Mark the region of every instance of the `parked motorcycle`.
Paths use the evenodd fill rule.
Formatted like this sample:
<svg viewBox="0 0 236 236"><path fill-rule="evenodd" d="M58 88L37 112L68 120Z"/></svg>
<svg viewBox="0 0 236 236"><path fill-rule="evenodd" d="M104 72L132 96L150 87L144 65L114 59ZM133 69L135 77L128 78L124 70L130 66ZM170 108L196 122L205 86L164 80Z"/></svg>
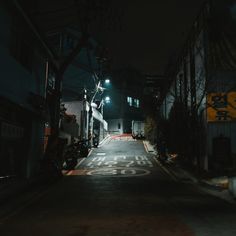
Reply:
<svg viewBox="0 0 236 236"><path fill-rule="evenodd" d="M80 141L73 143L66 147L65 154L64 153L64 158L65 162L64 163L63 168L67 170L70 170L75 168L78 162L78 158L87 157L88 153L88 147L86 143L86 140L81 140L83 141Z"/></svg>
<svg viewBox="0 0 236 236"><path fill-rule="evenodd" d="M97 135L94 135L93 140L93 145L96 149L98 147L99 143L99 139Z"/></svg>
<svg viewBox="0 0 236 236"><path fill-rule="evenodd" d="M87 145L88 140L82 140L76 143L79 154L79 156L80 158L87 157L89 152L88 143Z"/></svg>

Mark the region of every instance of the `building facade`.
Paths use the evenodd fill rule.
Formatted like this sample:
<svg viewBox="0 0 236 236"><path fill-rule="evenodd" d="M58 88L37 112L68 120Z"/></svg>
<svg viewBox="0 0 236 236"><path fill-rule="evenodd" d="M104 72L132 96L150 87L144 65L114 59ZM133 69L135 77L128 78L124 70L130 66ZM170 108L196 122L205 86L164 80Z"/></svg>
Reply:
<svg viewBox="0 0 236 236"><path fill-rule="evenodd" d="M61 20L60 16L56 16L55 24L49 24L47 19L39 19L34 16L34 5L24 1L2 1L0 4L0 28L1 32L0 41L0 60L1 64L0 93L0 169L0 177L12 177L29 178L34 177L48 170L47 163L52 159L61 163L62 150L61 149L59 133L60 115L60 106L63 101L72 100L81 101L79 97L84 88L89 91L88 97L93 97L97 85L101 77L102 65L97 62L103 59L101 46L96 43L96 41L85 33L81 34L81 29L74 29L73 26L78 24L77 19L69 24L70 27ZM94 110L94 117L99 120L100 116ZM90 106L92 100L88 98Z"/></svg>
<svg viewBox="0 0 236 236"><path fill-rule="evenodd" d="M235 4L230 1L219 2L211 1L204 6L194 24L184 47L174 68L169 75L173 79L164 97L160 111L162 119L169 121L168 130L169 131L168 140L170 148L173 152L179 152L188 161L199 167L200 169L221 171L236 168L236 103L236 48L234 42L236 38Z"/></svg>
<svg viewBox="0 0 236 236"><path fill-rule="evenodd" d="M44 125L46 120L45 105L45 81L46 65L47 59L37 41L31 31L22 18L17 12L9 8L8 4L2 4L3 7L0 8L0 28L1 32L0 41L0 61L1 65L0 92L0 135L0 160L1 164L0 171L0 176L12 176L29 177L35 174L40 168L40 161L43 155L43 147Z"/></svg>
<svg viewBox="0 0 236 236"><path fill-rule="evenodd" d="M109 95L110 101L104 105L104 116L108 123L108 129L109 133L114 134L118 134L131 133L132 124L132 120L144 120L143 101L143 84L145 80L141 74L133 69L129 68L117 71L112 74L112 83L110 87L105 91L104 96L105 97Z"/></svg>

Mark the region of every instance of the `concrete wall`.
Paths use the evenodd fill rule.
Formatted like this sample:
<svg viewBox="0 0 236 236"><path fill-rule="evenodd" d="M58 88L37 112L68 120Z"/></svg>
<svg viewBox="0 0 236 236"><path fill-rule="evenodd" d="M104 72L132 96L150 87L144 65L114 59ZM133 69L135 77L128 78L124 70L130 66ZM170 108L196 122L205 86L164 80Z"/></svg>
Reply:
<svg viewBox="0 0 236 236"><path fill-rule="evenodd" d="M86 139L88 138L89 128L89 104L88 102L78 101L72 101L68 102L62 102L65 104L66 112L67 113L73 115L77 116L76 117L79 132L78 133L78 137L82 137L84 135L85 140ZM99 131L101 136L100 138L102 139L104 135L104 122L102 114L97 110L94 107L93 109L92 107L93 111L92 115L94 120L93 121L91 124L93 127L95 123L99 122L99 127L100 131ZM84 129L84 133L83 135L82 133ZM107 126L106 123L105 126Z"/></svg>
<svg viewBox="0 0 236 236"><path fill-rule="evenodd" d="M80 101L73 101L69 102L64 102L66 110L66 114L67 113L71 115L75 115L76 117L76 121L79 126L79 137L86 139L88 138L89 117L89 113L88 115L89 110L89 106L88 102Z"/></svg>
<svg viewBox="0 0 236 236"><path fill-rule="evenodd" d="M123 119L109 119L108 121L107 119L108 125L108 132L111 134L123 134L124 130L123 123Z"/></svg>
<svg viewBox="0 0 236 236"><path fill-rule="evenodd" d="M220 9L224 12L229 7L222 2L220 3L215 3L217 8L213 7L209 14L213 13L212 19L218 28L219 32L229 31L231 32L219 34L215 28L204 28L207 26L211 27L212 23L208 25L208 19L206 16L206 11L202 11L198 16L189 35L189 39L183 49L176 66L173 82L176 86L176 95L171 98L171 92L173 85L171 87L165 98L161 107L161 113L164 118L168 119L170 110L173 105L173 101L177 98L184 102L190 115L195 114L196 108L198 113L198 118L201 123L201 130L197 130L198 139L202 145L199 146L201 158L201 163L205 163L203 167L207 169L208 155L212 162L216 161L213 156L213 150L212 143L213 139L222 136L230 139L231 145L231 157L236 168L235 154L236 144L236 133L235 116L231 121L223 122L213 121L207 122L207 94L214 93L226 93L236 91L236 80L235 47L231 45L235 38L235 27L223 27L227 23L227 19L223 19L224 15L218 14ZM185 85L178 75L182 72L185 83ZM207 139L207 146L201 149L201 146L205 145L204 139ZM218 35L217 41L213 36L212 32ZM221 169L225 168L222 164ZM220 27L225 29L222 31ZM185 91L183 94L183 87Z"/></svg>

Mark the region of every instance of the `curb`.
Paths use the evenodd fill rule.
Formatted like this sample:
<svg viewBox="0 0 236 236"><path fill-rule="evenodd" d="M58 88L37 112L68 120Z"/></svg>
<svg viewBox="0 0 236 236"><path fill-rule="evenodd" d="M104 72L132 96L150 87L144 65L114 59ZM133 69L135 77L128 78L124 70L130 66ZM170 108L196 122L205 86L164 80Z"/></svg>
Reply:
<svg viewBox="0 0 236 236"><path fill-rule="evenodd" d="M222 192L220 191L226 190L224 189L220 186L216 185L212 185L208 183L204 182L206 181L200 180L199 183L202 187L205 187L212 190L216 190Z"/></svg>
<svg viewBox="0 0 236 236"><path fill-rule="evenodd" d="M158 165L161 169L166 174L172 178L175 182L179 182L179 180L177 176L171 171L163 165L161 163L156 157L153 157L153 158Z"/></svg>
<svg viewBox="0 0 236 236"><path fill-rule="evenodd" d="M221 191L228 190L220 185L214 184L212 184L210 183L205 180L197 178L198 177L193 176L190 174L185 170L181 168L178 169L182 172L183 172L186 177L186 179L183 177L178 176L172 169L165 166L166 169L177 179L178 179L179 182L187 180L191 180L192 182L210 190L214 190L218 192L223 192Z"/></svg>
<svg viewBox="0 0 236 236"><path fill-rule="evenodd" d="M216 190L221 192L222 191L227 190L227 189L219 185L215 184L211 184L204 180L199 180L199 184L204 187L206 187L212 190Z"/></svg>
<svg viewBox="0 0 236 236"><path fill-rule="evenodd" d="M143 142L146 152L152 154L156 155L157 153L155 149L154 149L152 145L149 144L149 141L145 140Z"/></svg>
<svg viewBox="0 0 236 236"><path fill-rule="evenodd" d="M108 135L99 143L98 147L99 147L103 146L106 142L108 140L112 138L110 137L112 136Z"/></svg>

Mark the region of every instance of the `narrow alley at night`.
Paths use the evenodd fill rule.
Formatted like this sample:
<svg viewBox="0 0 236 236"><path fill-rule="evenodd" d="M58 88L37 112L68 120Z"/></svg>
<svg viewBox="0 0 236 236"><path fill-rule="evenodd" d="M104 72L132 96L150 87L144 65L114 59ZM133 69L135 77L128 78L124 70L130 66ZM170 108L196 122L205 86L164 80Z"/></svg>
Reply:
<svg viewBox="0 0 236 236"><path fill-rule="evenodd" d="M150 0L144 1L84 0L4 0L0 4L0 206L0 236L30 235L71 236L108 236L112 235L133 236L218 236L236 236L236 38L236 0Z"/></svg>
<svg viewBox="0 0 236 236"><path fill-rule="evenodd" d="M22 205L14 210L13 215L1 219L1 235L15 235L21 232L25 235L97 235L198 235L234 235L236 230L235 219L236 215L235 206L221 199L211 195L197 186L189 179L188 181L174 178L171 174L162 169L154 155L146 152L142 141L137 141L127 137L117 138L108 138L104 145L92 152L90 156L81 160L75 169L67 172L62 180L40 191L36 191L30 199L30 204L21 200Z"/></svg>

